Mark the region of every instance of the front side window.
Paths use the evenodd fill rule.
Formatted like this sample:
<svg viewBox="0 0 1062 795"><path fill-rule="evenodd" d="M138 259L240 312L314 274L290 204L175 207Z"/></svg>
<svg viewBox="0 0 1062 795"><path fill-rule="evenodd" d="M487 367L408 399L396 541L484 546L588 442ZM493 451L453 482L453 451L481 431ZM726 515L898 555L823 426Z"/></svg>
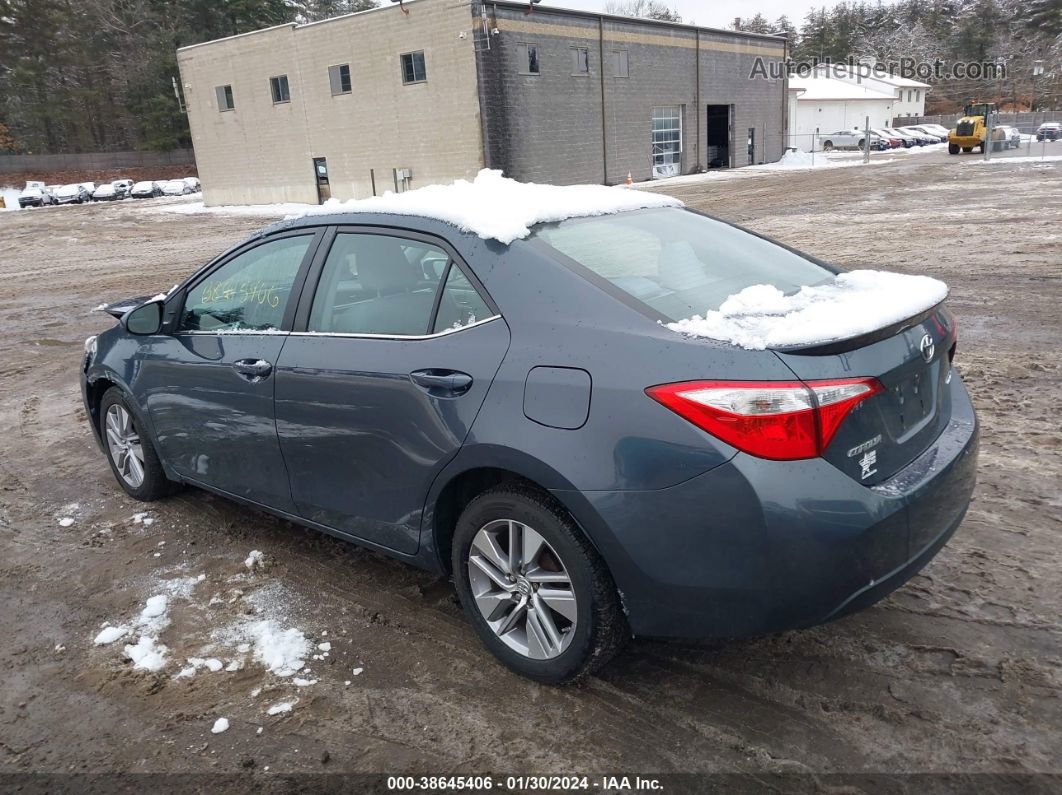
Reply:
<svg viewBox="0 0 1062 795"><path fill-rule="evenodd" d="M290 93L287 75L281 75L270 78L270 82L273 104L285 103L290 101Z"/></svg>
<svg viewBox="0 0 1062 795"><path fill-rule="evenodd" d="M332 96L351 93L352 88L349 64L341 64L328 67L329 79L331 92Z"/></svg>
<svg viewBox="0 0 1062 795"><path fill-rule="evenodd" d="M426 67L424 53L423 51L415 51L417 52L406 53L401 56L403 75L403 83L408 84L426 81Z"/></svg>
<svg viewBox="0 0 1062 795"><path fill-rule="evenodd" d="M537 75L540 73L540 67L538 46L533 44L519 43L517 46L520 70L520 74Z"/></svg>
<svg viewBox="0 0 1062 795"><path fill-rule="evenodd" d="M571 47L572 61L572 75L589 75L589 52L588 48L580 47Z"/></svg>
<svg viewBox="0 0 1062 795"><path fill-rule="evenodd" d="M647 307L650 315L671 322L718 309L725 299L751 285L770 284L787 294L832 278L834 274L806 257L729 224L678 208L660 208L569 220L536 228L532 238L586 269L610 289L618 290Z"/></svg>
<svg viewBox="0 0 1062 795"><path fill-rule="evenodd" d="M294 282L313 235L308 234L277 239L263 243L234 257L192 288L186 300L179 327L180 331L262 331L280 328Z"/></svg>
<svg viewBox="0 0 1062 795"><path fill-rule="evenodd" d="M234 110L234 99L232 85L216 86L216 95L219 112L222 112Z"/></svg>
<svg viewBox="0 0 1062 795"><path fill-rule="evenodd" d="M382 335L391 336L420 336L429 333L437 289L449 262L448 253L430 243L385 235L358 233L338 233L328 254L316 291L308 323L308 332Z"/></svg>

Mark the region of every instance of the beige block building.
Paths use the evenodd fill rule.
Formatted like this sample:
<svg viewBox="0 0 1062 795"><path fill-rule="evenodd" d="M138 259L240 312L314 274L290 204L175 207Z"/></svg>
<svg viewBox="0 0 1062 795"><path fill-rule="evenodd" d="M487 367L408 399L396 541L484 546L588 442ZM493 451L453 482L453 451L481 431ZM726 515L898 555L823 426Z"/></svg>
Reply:
<svg viewBox="0 0 1062 795"><path fill-rule="evenodd" d="M416 0L407 16L395 5L306 25L290 24L179 49L178 61L198 168L208 205L286 202L319 202L314 160L324 158L330 194L339 199L360 198L404 187L394 171L405 170L420 185L474 176L483 163L475 55L468 37L473 24L468 7L443 0ZM422 53L428 80L405 81L403 54ZM329 68L347 65L349 78L336 85ZM273 78L286 77L287 94L274 95ZM228 85L231 111L218 106Z"/></svg>
<svg viewBox="0 0 1062 795"><path fill-rule="evenodd" d="M500 169L513 178L555 183L592 182L615 184L631 173L635 180L773 161L782 155L787 112L785 80L755 77L757 62L783 62L787 45L776 37L538 6L529 14L527 2L464 0L406 0L403 7L388 2L376 9L309 24L289 24L179 49L177 57L199 173L207 204L250 204L360 198L473 176L483 167Z"/></svg>

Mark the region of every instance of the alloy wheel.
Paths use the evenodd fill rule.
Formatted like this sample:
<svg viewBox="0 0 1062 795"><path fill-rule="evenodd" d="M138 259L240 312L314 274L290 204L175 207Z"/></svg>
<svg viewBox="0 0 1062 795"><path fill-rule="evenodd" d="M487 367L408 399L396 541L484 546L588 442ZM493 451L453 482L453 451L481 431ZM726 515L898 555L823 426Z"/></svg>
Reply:
<svg viewBox="0 0 1062 795"><path fill-rule="evenodd" d="M113 404L107 410L105 420L105 430L108 448L111 458L121 478L132 488L138 488L144 482L145 472L143 450L139 434L134 425L129 411L121 404Z"/></svg>
<svg viewBox="0 0 1062 795"><path fill-rule="evenodd" d="M504 519L489 522L480 529L473 539L469 553L468 575L474 600L482 616L498 638L513 650L531 659L543 660L555 658L565 651L573 638L577 620L577 601L568 571L554 548L534 529L516 520Z"/></svg>

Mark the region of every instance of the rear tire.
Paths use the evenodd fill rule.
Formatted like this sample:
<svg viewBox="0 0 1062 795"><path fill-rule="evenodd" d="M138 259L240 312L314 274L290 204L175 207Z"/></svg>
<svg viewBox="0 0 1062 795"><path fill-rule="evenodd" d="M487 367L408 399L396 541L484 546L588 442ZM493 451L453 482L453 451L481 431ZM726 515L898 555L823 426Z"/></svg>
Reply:
<svg viewBox="0 0 1062 795"><path fill-rule="evenodd" d="M454 533L452 559L455 586L467 616L483 643L506 666L525 677L548 684L571 683L600 668L618 652L630 634L614 583L603 561L569 515L544 493L518 484L508 484L484 492L469 503L460 516ZM518 550L515 556L509 553L512 546Z"/></svg>
<svg viewBox="0 0 1062 795"><path fill-rule="evenodd" d="M142 501L153 501L169 495L180 489L180 485L167 478L151 441L143 431L143 424L138 414L124 393L118 387L111 387L103 396L100 406L101 437L108 462L119 485L133 498Z"/></svg>

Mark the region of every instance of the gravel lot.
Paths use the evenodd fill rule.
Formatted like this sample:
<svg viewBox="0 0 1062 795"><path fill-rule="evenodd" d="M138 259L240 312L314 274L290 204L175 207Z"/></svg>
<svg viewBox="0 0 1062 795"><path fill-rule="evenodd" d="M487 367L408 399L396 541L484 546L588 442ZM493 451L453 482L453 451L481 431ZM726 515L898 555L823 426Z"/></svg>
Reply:
<svg viewBox="0 0 1062 795"><path fill-rule="evenodd" d="M955 538L923 573L878 606L828 626L738 642L633 642L619 659L578 688L555 689L520 680L492 661L462 618L449 582L195 490L151 506L148 514L119 490L86 428L77 381L83 339L112 321L89 309L103 301L163 290L267 219L150 212L164 201L0 213L0 332L4 337L0 379L0 672L0 772L380 772L475 773L588 772L1062 772L1062 576L1062 439L1058 403L1062 390L1062 162L981 165L976 159L926 155L875 165L673 184L665 190L694 205L848 267L871 266L936 276L949 283L960 330L958 361L984 423L976 501ZM224 632L249 617L272 618L332 647L325 658L307 661L313 685L298 687L248 659L243 669L174 678L186 657L240 658ZM117 644L93 646L100 625L134 618L148 597L169 589L171 625L160 634L171 661L162 673L134 671ZM263 551L265 566L250 570L243 564L252 548ZM268 716L270 705L298 699L291 712ZM210 733L217 717L230 719L227 733Z"/></svg>

